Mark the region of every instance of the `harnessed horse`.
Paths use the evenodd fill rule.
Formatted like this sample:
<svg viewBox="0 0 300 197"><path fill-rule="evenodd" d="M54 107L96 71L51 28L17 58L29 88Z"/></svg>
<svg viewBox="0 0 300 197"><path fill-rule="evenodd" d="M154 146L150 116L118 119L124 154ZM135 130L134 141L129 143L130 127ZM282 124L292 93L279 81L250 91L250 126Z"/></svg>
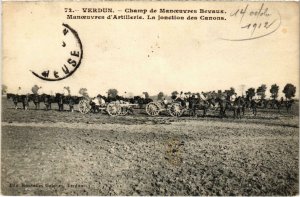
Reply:
<svg viewBox="0 0 300 197"><path fill-rule="evenodd" d="M30 99L28 95L19 95L8 93L7 95L7 99L11 99L12 98L14 105L15 109L18 109L18 106L17 106L19 102L21 102L23 106L23 109L26 110L28 109L29 105L29 103Z"/></svg>

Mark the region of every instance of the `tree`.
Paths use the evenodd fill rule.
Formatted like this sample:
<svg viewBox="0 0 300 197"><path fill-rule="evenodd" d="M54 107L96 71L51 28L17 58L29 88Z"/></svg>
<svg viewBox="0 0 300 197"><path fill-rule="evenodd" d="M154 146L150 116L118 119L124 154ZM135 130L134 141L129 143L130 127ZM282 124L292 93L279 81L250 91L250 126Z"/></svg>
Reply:
<svg viewBox="0 0 300 197"><path fill-rule="evenodd" d="M87 91L87 89L85 88L80 88L79 93L81 95L84 97L89 97Z"/></svg>
<svg viewBox="0 0 300 197"><path fill-rule="evenodd" d="M279 87L277 84L273 84L271 87L270 91L271 95L271 96L274 100L278 97Z"/></svg>
<svg viewBox="0 0 300 197"><path fill-rule="evenodd" d="M6 85L2 84L2 95L6 94L7 93L7 89L8 87Z"/></svg>
<svg viewBox="0 0 300 197"><path fill-rule="evenodd" d="M36 85L34 85L31 90L33 93L34 94L38 94L38 90L42 88L43 87L40 87Z"/></svg>
<svg viewBox="0 0 300 197"><path fill-rule="evenodd" d="M164 96L164 93L163 92L159 92L158 97L157 95L158 100L162 100Z"/></svg>
<svg viewBox="0 0 300 197"><path fill-rule="evenodd" d="M71 87L67 86L63 88L66 89L68 91L68 95L72 94L71 93L70 88Z"/></svg>
<svg viewBox="0 0 300 197"><path fill-rule="evenodd" d="M144 96L145 94L145 99L148 99L149 97L149 96L148 92L143 92Z"/></svg>
<svg viewBox="0 0 300 197"><path fill-rule="evenodd" d="M266 97L265 93L267 88L265 84L262 84L261 86L257 88L256 93L259 97L260 96L261 99L264 99Z"/></svg>
<svg viewBox="0 0 300 197"><path fill-rule="evenodd" d="M118 94L118 90L114 89L109 89L108 92L108 97L111 98L115 99L116 98Z"/></svg>
<svg viewBox="0 0 300 197"><path fill-rule="evenodd" d="M283 94L284 93L286 98L289 99L290 99L295 96L296 91L296 87L292 84L288 83L288 85L287 83L283 90Z"/></svg>
<svg viewBox="0 0 300 197"><path fill-rule="evenodd" d="M253 88L249 88L246 92L246 96L250 99L252 99L255 95L255 89Z"/></svg>

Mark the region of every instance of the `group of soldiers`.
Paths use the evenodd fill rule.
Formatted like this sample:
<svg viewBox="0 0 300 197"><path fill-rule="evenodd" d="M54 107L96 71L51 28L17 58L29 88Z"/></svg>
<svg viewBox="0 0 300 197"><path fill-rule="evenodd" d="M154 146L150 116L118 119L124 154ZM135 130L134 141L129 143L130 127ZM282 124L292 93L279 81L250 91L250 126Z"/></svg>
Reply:
<svg viewBox="0 0 300 197"><path fill-rule="evenodd" d="M161 104L167 108L170 103L175 102L180 103L183 108L190 110L192 114L196 114L196 110L199 109L207 110L210 109L219 109L224 111L224 114L226 109L232 109L236 105L243 108L252 108L254 113L256 113L256 107L261 103L263 99L257 99L257 97L250 97L247 95L238 96L235 92L226 91L222 92L222 91L215 92L215 91L196 93L186 92L184 93L183 91L179 92L176 91L172 93L171 102L165 97L160 100ZM40 95L36 93L34 94L15 94L7 94L12 96L16 109L18 101L23 103L23 107L26 111L29 105L29 101L33 101L37 109L39 109L39 103L43 101L46 110L51 109L51 103L57 103L60 111L64 111L64 104L68 104L72 113L74 110L74 106L79 103L80 99L83 99L84 96L71 96L69 93L66 95L62 93L57 93L54 95L42 94ZM118 104L140 104L140 107L152 101L147 93L148 97L147 99L145 94L143 92L142 96L129 97L126 91L122 96L116 95L113 97L109 95L105 96L99 94L96 96L91 98L87 98L90 102L92 112L99 112L106 107L107 104L113 101ZM270 99L268 100L264 99L265 104L268 102L272 109L275 105L279 110L280 106L286 106L289 110L293 102L294 101L283 101L283 97L281 100ZM204 114L206 113L204 110Z"/></svg>

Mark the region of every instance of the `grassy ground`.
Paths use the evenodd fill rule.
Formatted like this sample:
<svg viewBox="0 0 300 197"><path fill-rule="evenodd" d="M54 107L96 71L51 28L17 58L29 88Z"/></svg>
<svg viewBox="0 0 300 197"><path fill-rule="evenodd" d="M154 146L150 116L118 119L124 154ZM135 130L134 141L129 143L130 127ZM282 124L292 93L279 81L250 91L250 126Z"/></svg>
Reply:
<svg viewBox="0 0 300 197"><path fill-rule="evenodd" d="M2 156L1 160L2 180L2 194L9 195L293 195L298 194L299 174L299 137L298 106L294 106L292 113L281 112L266 110L259 110L256 118L249 111L242 120L233 119L229 112L229 118L220 119L215 116L215 112L210 112L209 117L189 118L191 117L174 118L166 116L158 117L148 117L143 110L136 111L136 115L123 117L110 117L104 114L85 114L53 111L33 110L25 111L12 109L12 103L2 100Z"/></svg>

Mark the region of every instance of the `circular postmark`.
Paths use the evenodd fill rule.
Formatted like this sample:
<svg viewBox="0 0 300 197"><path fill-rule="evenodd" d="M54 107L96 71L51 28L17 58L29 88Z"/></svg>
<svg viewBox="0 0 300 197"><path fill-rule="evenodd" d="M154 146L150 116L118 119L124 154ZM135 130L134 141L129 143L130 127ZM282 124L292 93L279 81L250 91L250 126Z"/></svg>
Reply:
<svg viewBox="0 0 300 197"><path fill-rule="evenodd" d="M64 49L63 51L67 54L63 64L61 65L55 65L50 68L43 70L39 75L37 72L30 70L32 74L39 78L43 80L50 81L57 81L65 79L72 75L79 67L80 66L83 55L83 49L81 41L77 32L71 27L67 24L62 23L63 28L62 35L63 33L63 38L62 42L60 46Z"/></svg>

